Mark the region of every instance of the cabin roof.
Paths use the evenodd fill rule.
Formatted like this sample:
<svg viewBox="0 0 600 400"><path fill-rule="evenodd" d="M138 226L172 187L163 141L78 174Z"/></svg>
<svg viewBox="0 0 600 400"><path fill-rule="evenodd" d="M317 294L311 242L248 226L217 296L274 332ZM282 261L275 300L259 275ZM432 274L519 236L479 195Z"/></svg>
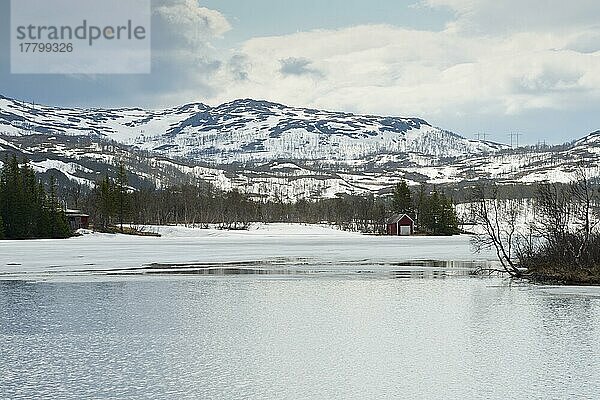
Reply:
<svg viewBox="0 0 600 400"><path fill-rule="evenodd" d="M83 212L79 210L74 210L68 209L64 212L66 217L89 217L89 215L84 213Z"/></svg>
<svg viewBox="0 0 600 400"><path fill-rule="evenodd" d="M400 220L404 219L404 217L408 218L411 222L412 223L414 223L414 221L409 215L405 214L394 214L388 219L387 224L395 224L399 222Z"/></svg>

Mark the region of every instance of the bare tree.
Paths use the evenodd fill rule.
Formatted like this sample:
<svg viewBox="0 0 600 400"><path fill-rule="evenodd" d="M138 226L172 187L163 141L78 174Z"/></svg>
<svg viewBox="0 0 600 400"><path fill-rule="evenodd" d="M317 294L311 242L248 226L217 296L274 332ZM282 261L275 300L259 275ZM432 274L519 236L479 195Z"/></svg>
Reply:
<svg viewBox="0 0 600 400"><path fill-rule="evenodd" d="M576 180L569 184L561 184L557 183L540 185L536 200L536 206L539 216L537 224L537 232L546 241L545 253L552 256L555 263L574 268L581 268L594 262L591 258L591 247L599 222L597 209L600 198L598 191L584 168L579 167L575 174Z"/></svg>
<svg viewBox="0 0 600 400"><path fill-rule="evenodd" d="M576 236L580 238L579 243L570 249L577 265L581 267L583 262L582 258L587 254L592 235L599 223L598 219L594 219L594 210L595 206L598 202L598 191L593 189L590 177L587 172L583 167L579 167L576 173L576 182L572 184L570 190L572 198L574 213L573 223Z"/></svg>
<svg viewBox="0 0 600 400"><path fill-rule="evenodd" d="M516 261L521 234L517 228L517 223L523 212L522 205L518 200L503 200L499 199L497 186L478 185L473 191L472 208L471 212L475 219L475 223L482 227L484 233L474 236L472 243L477 252L489 248L493 248L502 267L503 271L514 277L520 277L523 273L517 266Z"/></svg>

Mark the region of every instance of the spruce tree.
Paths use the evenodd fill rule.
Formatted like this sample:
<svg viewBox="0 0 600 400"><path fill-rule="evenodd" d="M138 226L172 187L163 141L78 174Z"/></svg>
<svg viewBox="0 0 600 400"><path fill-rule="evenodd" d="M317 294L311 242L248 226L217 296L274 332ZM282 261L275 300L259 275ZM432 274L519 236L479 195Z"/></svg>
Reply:
<svg viewBox="0 0 600 400"><path fill-rule="evenodd" d="M45 192L38 183L34 171L24 162L20 169L21 192L20 196L21 200L22 215L21 224L23 227L23 238L35 238L48 237L40 233L39 215L44 206L43 202L37 201L41 196L45 196Z"/></svg>
<svg viewBox="0 0 600 400"><path fill-rule="evenodd" d="M112 217L114 213L115 204L114 200L112 184L107 174L105 177L99 182L97 182L95 190L96 210L96 216L95 220L99 228L106 229L110 225Z"/></svg>
<svg viewBox="0 0 600 400"><path fill-rule="evenodd" d="M396 184L393 195L392 202L392 206L393 212L401 214L413 214L413 205L412 200L411 193L406 181L402 180L402 181Z"/></svg>
<svg viewBox="0 0 600 400"><path fill-rule="evenodd" d="M439 198L439 211L438 234L447 235L451 235L459 233L458 224L458 220L454 206L451 198L443 194L441 194Z"/></svg>
<svg viewBox="0 0 600 400"><path fill-rule="evenodd" d="M128 185L128 180L124 165L123 163L120 163L115 192L117 210L119 223L120 227L120 231L123 232L123 225L125 217L129 210Z"/></svg>
<svg viewBox="0 0 600 400"><path fill-rule="evenodd" d="M451 199L443 193L438 192L435 188L429 195L423 189L419 192L417 205L418 213L418 223L419 229L423 232L435 235L451 235L459 233L458 224L458 220L454 206Z"/></svg>
<svg viewBox="0 0 600 400"><path fill-rule="evenodd" d="M431 233L435 224L435 214L434 205L431 196L428 195L423 188L420 191L418 198L418 226L420 231L426 233Z"/></svg>
<svg viewBox="0 0 600 400"><path fill-rule="evenodd" d="M48 198L48 204L50 224L50 230L49 235L53 238L67 238L70 234L70 227L63 211L58 201L56 191L57 193L57 185L54 176L51 176L50 183L50 194Z"/></svg>
<svg viewBox="0 0 600 400"><path fill-rule="evenodd" d="M26 238L26 214L25 210L27 206L24 201L23 196L23 184L20 173L19 164L15 155L6 161L2 170L1 183L3 196L2 209L2 215L4 223L4 232L6 237L12 239Z"/></svg>
<svg viewBox="0 0 600 400"><path fill-rule="evenodd" d="M418 192L416 196L416 205L417 221L417 225L420 231L424 232L428 232L433 223L434 215L430 195L426 190L425 186L421 185Z"/></svg>
<svg viewBox="0 0 600 400"><path fill-rule="evenodd" d="M59 206L56 194L56 182L51 180L50 195L47 194L42 184L37 179L34 171L29 167L25 160L20 167L15 155L6 160L0 172L0 215L2 236L8 239L51 238L64 238L70 236L70 232L66 218Z"/></svg>
<svg viewBox="0 0 600 400"><path fill-rule="evenodd" d="M17 235L16 228L16 223L18 210L13 207L18 201L17 197L18 189L18 170L14 166L16 162L16 156L13 156L5 165L3 172L3 189L5 201L3 205L4 209L3 212L3 216L5 227L5 234L7 238L13 238Z"/></svg>

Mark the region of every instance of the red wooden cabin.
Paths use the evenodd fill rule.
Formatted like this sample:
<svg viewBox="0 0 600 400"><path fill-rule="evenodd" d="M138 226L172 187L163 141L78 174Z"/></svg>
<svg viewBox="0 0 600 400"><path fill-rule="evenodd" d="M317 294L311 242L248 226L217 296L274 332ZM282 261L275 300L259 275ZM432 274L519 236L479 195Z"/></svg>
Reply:
<svg viewBox="0 0 600 400"><path fill-rule="evenodd" d="M406 214L396 214L388 219L387 224L387 234L394 236L409 236L414 234L414 221L411 217Z"/></svg>
<svg viewBox="0 0 600 400"><path fill-rule="evenodd" d="M66 210L65 215L68 221L70 227L72 231L75 231L82 228L87 230L89 227L89 215L85 214L78 210Z"/></svg>

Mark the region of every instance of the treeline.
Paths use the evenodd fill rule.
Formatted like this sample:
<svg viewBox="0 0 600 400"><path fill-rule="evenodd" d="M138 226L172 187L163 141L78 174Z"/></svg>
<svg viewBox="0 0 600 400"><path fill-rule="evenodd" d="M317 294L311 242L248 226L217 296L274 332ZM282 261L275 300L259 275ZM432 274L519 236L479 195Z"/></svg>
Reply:
<svg viewBox="0 0 600 400"><path fill-rule="evenodd" d="M400 181L395 187L392 199L392 211L409 215L415 220L416 224L417 230L423 233L435 235L451 235L460 233L458 226L458 220L455 208L452 199L443 193L438 191L435 187L430 191L426 191L425 186L419 186L416 191L412 192L405 181Z"/></svg>
<svg viewBox="0 0 600 400"><path fill-rule="evenodd" d="M118 171L117 179L110 179L107 174L102 180L97 182L92 192L87 197L88 211L92 213L95 229L106 231L114 225L118 225L120 231L123 232L125 222L130 219L132 215L132 205L136 203L128 186L128 179L123 164L120 164Z"/></svg>
<svg viewBox="0 0 600 400"><path fill-rule="evenodd" d="M522 240L517 252L520 267L527 269L528 275L540 280L550 280L582 284L600 284L600 233L598 229L600 222L600 187L580 171L578 175L578 180L570 184L545 184L540 186L535 200L536 222L532 229L539 240L528 237Z"/></svg>
<svg viewBox="0 0 600 400"><path fill-rule="evenodd" d="M48 191L36 177L35 173L24 161L21 166L14 155L10 158L6 158L0 171L0 238L11 239L54 238L65 238L71 235L68 223L57 199L55 180L51 180Z"/></svg>
<svg viewBox="0 0 600 400"><path fill-rule="evenodd" d="M251 222L319 223L324 222L338 225L341 229L371 233L385 233L387 219L394 213L405 213L415 220L417 230L423 234L446 235L458 233L458 222L451 198L433 188L418 187L411 190L404 181L399 183L391 196L359 195L341 195L333 199L310 200L300 200L294 203L254 198L235 190L227 192L218 190L211 184L201 181L196 184L185 184L162 189L150 187L135 190L129 186L128 175L122 163L115 177L103 176L91 190L80 187L61 188L62 202L58 199L56 183L52 177L46 188L37 178L35 172L24 162L20 164L14 156L4 162L0 179L0 237L12 239L39 238L61 238L70 236L69 226L61 206L67 204L74 208L79 208L91 215L95 229L103 231L124 230L124 225L155 225L176 224L205 227L216 225L224 229L246 229Z"/></svg>
<svg viewBox="0 0 600 400"><path fill-rule="evenodd" d="M147 188L136 190L121 190L118 181L105 177L92 190L82 195L79 203L86 212L90 214L95 228L108 231L121 228L121 222L138 226L178 224L206 228L210 225L216 225L223 229L246 229L251 222L264 222L313 223L328 222L336 224L342 229L375 232L383 231L385 219L385 200L371 196L342 196L338 198L315 201L301 200L295 203L288 203L269 200L256 200L236 190L226 192L215 189L212 185L205 183L197 185L186 184L163 189Z"/></svg>
<svg viewBox="0 0 600 400"><path fill-rule="evenodd" d="M84 210L90 214L97 229L110 231L115 226L121 230L124 223L136 225L155 225L176 224L205 227L217 225L224 229L246 229L251 222L319 223L324 222L336 224L342 229L372 233L384 233L386 229L386 220L393 213L407 213L417 221L420 231L427 234L446 235L458 233L457 217L451 199L436 190L427 191L423 186L412 192L404 181L397 186L393 196L355 195L341 195L335 198L310 201L300 200L294 203L254 199L236 190L226 192L215 189L211 184L204 182L174 186L166 189L147 188L134 190L128 186L127 174L121 164L116 178L105 177L97 182L93 190L81 196L78 200Z"/></svg>

